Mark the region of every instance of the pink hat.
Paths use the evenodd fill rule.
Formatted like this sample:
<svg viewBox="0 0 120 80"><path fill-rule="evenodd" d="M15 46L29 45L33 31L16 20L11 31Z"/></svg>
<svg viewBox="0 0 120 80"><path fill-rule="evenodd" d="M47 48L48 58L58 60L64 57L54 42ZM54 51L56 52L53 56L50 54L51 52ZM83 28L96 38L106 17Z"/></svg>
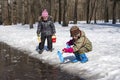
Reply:
<svg viewBox="0 0 120 80"><path fill-rule="evenodd" d="M42 13L42 17L47 17L48 15L48 13L46 9L44 9Z"/></svg>

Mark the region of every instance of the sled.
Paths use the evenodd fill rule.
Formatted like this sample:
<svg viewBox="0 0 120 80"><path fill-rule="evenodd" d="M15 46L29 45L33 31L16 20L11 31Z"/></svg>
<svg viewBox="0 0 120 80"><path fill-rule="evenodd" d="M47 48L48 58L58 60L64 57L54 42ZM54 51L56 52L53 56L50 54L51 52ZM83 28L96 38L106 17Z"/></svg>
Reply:
<svg viewBox="0 0 120 80"><path fill-rule="evenodd" d="M62 54L62 52L58 51L57 54L61 63L64 63L64 58Z"/></svg>

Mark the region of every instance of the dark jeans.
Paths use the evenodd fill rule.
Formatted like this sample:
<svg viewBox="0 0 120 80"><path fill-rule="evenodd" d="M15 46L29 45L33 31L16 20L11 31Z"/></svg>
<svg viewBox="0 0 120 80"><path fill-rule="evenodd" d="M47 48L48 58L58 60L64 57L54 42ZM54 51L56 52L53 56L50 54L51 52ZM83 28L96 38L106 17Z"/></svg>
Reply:
<svg viewBox="0 0 120 80"><path fill-rule="evenodd" d="M45 40L47 39L47 46L48 50L52 50L52 35L48 35L50 36L41 36L41 43L39 43L39 49L42 50L44 49Z"/></svg>

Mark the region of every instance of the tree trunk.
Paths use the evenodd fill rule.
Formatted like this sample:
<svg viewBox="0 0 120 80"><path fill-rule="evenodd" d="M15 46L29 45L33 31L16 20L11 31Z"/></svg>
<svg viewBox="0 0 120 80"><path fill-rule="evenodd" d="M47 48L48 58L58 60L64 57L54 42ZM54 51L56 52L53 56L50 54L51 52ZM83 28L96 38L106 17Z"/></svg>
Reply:
<svg viewBox="0 0 120 80"><path fill-rule="evenodd" d="M22 0L17 0L17 23L21 23L22 21L22 17L21 19L22 13Z"/></svg>
<svg viewBox="0 0 120 80"><path fill-rule="evenodd" d="M63 18L63 26L68 26L67 15L67 0L64 0L64 5Z"/></svg>
<svg viewBox="0 0 120 80"><path fill-rule="evenodd" d="M22 12L21 10L22 14L21 18L23 18L21 20L23 21L21 21L24 26L25 22L24 24L25 20L25 14L24 16L25 12L25 6L24 8L25 5L24 0L22 0Z"/></svg>
<svg viewBox="0 0 120 80"><path fill-rule="evenodd" d="M51 15L52 7L52 2L53 1L49 0L49 10L48 8L49 12L49 15Z"/></svg>
<svg viewBox="0 0 120 80"><path fill-rule="evenodd" d="M15 9L17 9L16 5L17 7L17 2L14 0L13 0L12 5L12 22L13 24L17 24L17 10Z"/></svg>
<svg viewBox="0 0 120 80"><path fill-rule="evenodd" d="M33 9L32 4L33 6L33 0L30 0L28 1L29 3L28 7L29 5L29 17L30 15L29 20L30 29L33 28Z"/></svg>
<svg viewBox="0 0 120 80"><path fill-rule="evenodd" d="M55 9L55 13L53 14L55 14L54 18L54 22L56 22L57 16L57 9Z"/></svg>
<svg viewBox="0 0 120 80"><path fill-rule="evenodd" d="M2 14L3 18L3 21L4 25L10 25L11 24L10 20L11 22L10 18L11 20L10 15L10 7L8 1L9 0L4 0L3 3L4 1L3 8L3 16Z"/></svg>
<svg viewBox="0 0 120 80"><path fill-rule="evenodd" d="M2 3L4 2L0 1L0 26L2 23Z"/></svg>
<svg viewBox="0 0 120 80"><path fill-rule="evenodd" d="M60 25L61 23L61 19L62 15L61 17L62 13L61 2L61 0L59 0L59 16L58 21Z"/></svg>
<svg viewBox="0 0 120 80"><path fill-rule="evenodd" d="M74 7L75 5L74 10L74 24L77 24L77 12L78 0L75 0L75 4Z"/></svg>
<svg viewBox="0 0 120 80"><path fill-rule="evenodd" d="M95 13L95 9L97 5L96 4L97 0L93 1L93 4L91 6L91 12L89 16L89 22L90 24L93 16L94 11Z"/></svg>
<svg viewBox="0 0 120 80"><path fill-rule="evenodd" d="M109 22L109 18L108 7L108 0L105 0L105 7L104 11L105 9L104 14L105 14L104 18L105 22Z"/></svg>
<svg viewBox="0 0 120 80"><path fill-rule="evenodd" d="M90 13L89 9L90 5L90 0L87 0L86 5L87 3L87 7L86 11L87 9L86 14L86 23L89 24L90 23L89 20L89 11Z"/></svg>
<svg viewBox="0 0 120 80"><path fill-rule="evenodd" d="M94 24L98 23L96 21L96 20L98 8L98 3L99 5L98 0L96 0L94 12Z"/></svg>
<svg viewBox="0 0 120 80"><path fill-rule="evenodd" d="M29 13L28 9L29 11L28 6L28 0L23 0L23 17L22 15L23 20L22 24L25 25L23 24L28 24L29 23L28 18L29 14L27 13Z"/></svg>
<svg viewBox="0 0 120 80"><path fill-rule="evenodd" d="M112 18L113 16L112 24L116 24L116 5L117 1L115 0L113 2L113 14Z"/></svg>

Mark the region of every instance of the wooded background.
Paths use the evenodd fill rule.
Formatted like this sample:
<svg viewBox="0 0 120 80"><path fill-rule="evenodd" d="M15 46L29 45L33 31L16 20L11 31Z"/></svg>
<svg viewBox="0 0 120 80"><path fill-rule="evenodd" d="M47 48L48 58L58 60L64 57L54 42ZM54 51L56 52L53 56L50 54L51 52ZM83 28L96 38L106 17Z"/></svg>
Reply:
<svg viewBox="0 0 120 80"><path fill-rule="evenodd" d="M120 22L120 0L0 0L0 24L8 25L20 23L25 24L29 24L32 29L34 23L38 21L38 17L40 16L43 9L47 9L49 13L52 17L55 22L57 21L58 22L61 24L61 21L63 26L67 26L69 22L69 21L73 21L73 23L77 24L77 21L86 21L87 24L91 23L91 20L94 20L94 23L96 23L96 20L103 20L105 22L109 22L107 21L112 20L112 23L115 24L117 20L118 21Z"/></svg>

